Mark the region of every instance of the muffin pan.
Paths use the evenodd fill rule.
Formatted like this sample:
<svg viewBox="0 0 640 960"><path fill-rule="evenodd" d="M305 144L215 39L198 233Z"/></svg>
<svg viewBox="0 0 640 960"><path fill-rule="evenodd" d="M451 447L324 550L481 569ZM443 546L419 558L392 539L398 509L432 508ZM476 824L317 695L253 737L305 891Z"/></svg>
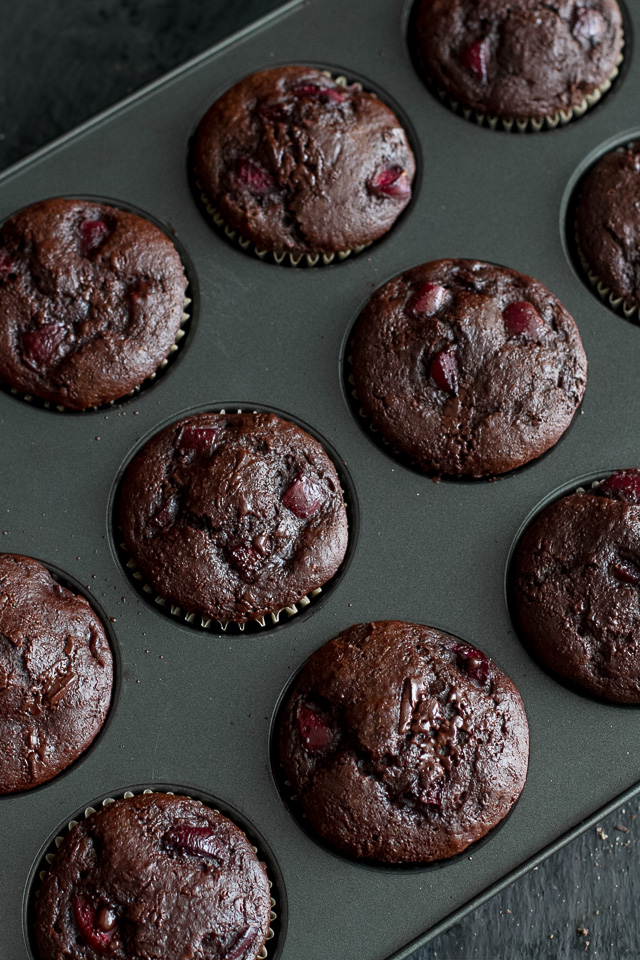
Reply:
<svg viewBox="0 0 640 960"><path fill-rule="evenodd" d="M68 418L0 392L3 450L0 542L4 551L30 554L83 585L105 613L121 654L116 664L119 694L101 738L68 772L32 792L0 798L3 820L1 890L3 947L16 960L32 957L27 919L32 879L48 839L78 810L137 785L169 784L238 811L249 832L264 837L280 869L276 899L289 903L288 920L268 949L270 957L346 960L399 960L640 788L636 749L640 725L638 710L594 701L561 687L534 663L515 636L503 590L509 554L523 521L551 493L588 475L606 475L609 465L640 466L636 436L640 410L637 376L640 331L599 301L582 281L568 251L566 215L572 190L591 156L640 135L634 128L640 72L633 45L640 7L627 8L625 59L619 79L601 103L562 129L518 136L466 123L432 96L413 69L406 38L412 0L295 0L281 10L19 164L0 176L0 220L39 198L56 195L103 196L145 211L173 231L189 259L193 316L198 318L178 357L155 386L121 405ZM269 759L270 724L282 690L312 651L353 622L387 618L414 620L457 635L482 649L517 683L532 730L528 784L508 821L483 844L438 869L385 870L334 856L297 826L280 795ZM236 636L197 629L155 609L133 588L112 546L112 507L120 468L144 437L190 408L220 408L232 397L237 407L283 409L329 441L349 470L360 507L360 529L349 567L322 603L275 629ZM500 263L538 278L554 292L577 320L590 364L584 405L563 442L535 464L494 483L434 483L377 449L351 414L340 365L349 329L372 289L415 264L442 257L472 257ZM306 62L361 81L400 109L417 141L419 185L411 205L389 235L353 259L324 268L288 269L250 256L215 232L190 192L188 142L209 104L240 77L271 65Z"/></svg>

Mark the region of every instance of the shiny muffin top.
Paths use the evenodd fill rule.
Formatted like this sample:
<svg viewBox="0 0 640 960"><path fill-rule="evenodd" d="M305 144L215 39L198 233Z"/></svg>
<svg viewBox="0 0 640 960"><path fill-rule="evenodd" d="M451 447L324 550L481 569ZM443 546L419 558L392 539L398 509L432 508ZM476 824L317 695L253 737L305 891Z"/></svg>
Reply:
<svg viewBox="0 0 640 960"><path fill-rule="evenodd" d="M18 391L77 411L122 398L155 372L170 351L182 322L187 282L179 254L166 234L152 223L132 213L90 201L56 198L30 205L4 223L0 231L0 380Z"/></svg>
<svg viewBox="0 0 640 960"><path fill-rule="evenodd" d="M311 826L326 843L351 856L396 863L424 862L451 857L484 835L508 813L524 786L528 763L528 728L524 707L515 686L481 651L463 641L427 626L395 621L382 621L352 626L317 650L306 663L284 707L280 724L280 754L285 774Z"/></svg>
<svg viewBox="0 0 640 960"><path fill-rule="evenodd" d="M198 127L194 149L195 172L206 194L213 200L226 222L261 250L287 252L297 255L348 251L375 240L388 231L410 200L415 161L404 131L393 111L374 95L363 91L360 84L341 85L319 70L301 66L289 66L260 72L241 80L212 105Z"/></svg>
<svg viewBox="0 0 640 960"><path fill-rule="evenodd" d="M415 23L415 45L418 58L428 79L467 106L482 113L507 118L541 118L579 106L585 97L607 84L620 59L623 44L622 17L617 0L456 0L420 0Z"/></svg>

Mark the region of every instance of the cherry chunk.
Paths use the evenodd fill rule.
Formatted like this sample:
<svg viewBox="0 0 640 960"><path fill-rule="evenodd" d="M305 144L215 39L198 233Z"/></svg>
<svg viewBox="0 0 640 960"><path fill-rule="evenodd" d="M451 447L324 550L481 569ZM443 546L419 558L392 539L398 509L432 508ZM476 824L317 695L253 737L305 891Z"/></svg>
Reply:
<svg viewBox="0 0 640 960"><path fill-rule="evenodd" d="M15 270L17 265L16 263L6 250L0 248L0 280L3 280L10 276Z"/></svg>
<svg viewBox="0 0 640 960"><path fill-rule="evenodd" d="M620 561L614 565L613 572L615 577L621 582L635 586L640 585L640 568L630 561Z"/></svg>
<svg viewBox="0 0 640 960"><path fill-rule="evenodd" d="M282 497L282 505L288 509L299 519L306 519L311 516L321 507L325 500L325 493L322 487L304 474L300 472Z"/></svg>
<svg viewBox="0 0 640 960"><path fill-rule="evenodd" d="M165 833L164 839L167 844L180 852L199 857L211 857L219 861L224 859L226 849L212 828L205 826L195 826L187 824L176 824Z"/></svg>
<svg viewBox="0 0 640 960"><path fill-rule="evenodd" d="M237 161L236 171L239 181L253 193L257 195L265 195L274 188L274 182L271 176L259 165L254 161L249 158L244 157Z"/></svg>
<svg viewBox="0 0 640 960"><path fill-rule="evenodd" d="M251 924L246 928L242 929L225 947L224 960L242 960L249 955L249 949L255 942L260 932L256 925Z"/></svg>
<svg viewBox="0 0 640 960"><path fill-rule="evenodd" d="M430 366L430 375L439 389L454 395L458 394L458 366L456 356L452 349L447 349L436 354Z"/></svg>
<svg viewBox="0 0 640 960"><path fill-rule="evenodd" d="M300 84L290 88L293 95L299 99L313 99L318 98L338 103L343 102L347 99L345 94L333 88L325 88L315 84Z"/></svg>
<svg viewBox="0 0 640 960"><path fill-rule="evenodd" d="M249 541L239 538L229 542L226 547L226 554L229 561L248 581L252 581L256 579L265 562L264 558L259 551L254 548Z"/></svg>
<svg viewBox="0 0 640 960"><path fill-rule="evenodd" d="M80 223L79 228L81 253L85 256L99 247L103 243L110 231L109 226L102 220L95 219L93 220L85 220Z"/></svg>
<svg viewBox="0 0 640 960"><path fill-rule="evenodd" d="M460 55L460 60L463 66L473 73L483 82L487 82L488 77L487 64L489 52L489 47L487 38L482 39L476 39L463 48Z"/></svg>
<svg viewBox="0 0 640 960"><path fill-rule="evenodd" d="M31 331L25 331L21 337L24 361L35 370L39 370L49 365L58 355L60 346L65 336L65 327L58 323L51 323Z"/></svg>
<svg viewBox="0 0 640 960"><path fill-rule="evenodd" d="M181 453L194 453L211 454L219 439L221 434L221 429L215 426L211 427L201 427L194 425L187 424L182 427L178 440L178 448Z"/></svg>
<svg viewBox="0 0 640 960"><path fill-rule="evenodd" d="M640 504L640 470L634 468L617 472L602 482L597 489L597 492L610 498L634 505Z"/></svg>
<svg viewBox="0 0 640 960"><path fill-rule="evenodd" d="M91 902L85 897L77 895L73 901L73 909L75 922L82 938L87 945L99 953L106 954L111 952L115 948L118 929L117 920L113 911L107 908L98 909L97 905Z"/></svg>
<svg viewBox="0 0 640 960"><path fill-rule="evenodd" d="M510 338L518 338L524 341L535 341L539 339L543 325L543 320L533 304L527 301L519 301L509 304L503 311L503 316L506 334Z"/></svg>
<svg viewBox="0 0 640 960"><path fill-rule="evenodd" d="M473 646L461 643L455 643L453 648L458 666L474 680L482 685L486 685L489 675L489 662L487 657L483 653Z"/></svg>
<svg viewBox="0 0 640 960"><path fill-rule="evenodd" d="M407 312L416 317L429 316L434 314L442 305L447 294L447 289L443 286L437 283L425 283L409 300L407 306Z"/></svg>
<svg viewBox="0 0 640 960"><path fill-rule="evenodd" d="M397 164L392 166L385 167L377 171L374 175L367 183L367 187L370 192L375 195L397 198L406 198L411 196L411 186L405 169Z"/></svg>
<svg viewBox="0 0 640 960"><path fill-rule="evenodd" d="M326 716L316 711L307 704L300 704L298 711L297 721L299 734L306 749L313 754L325 751L333 739L333 732Z"/></svg>

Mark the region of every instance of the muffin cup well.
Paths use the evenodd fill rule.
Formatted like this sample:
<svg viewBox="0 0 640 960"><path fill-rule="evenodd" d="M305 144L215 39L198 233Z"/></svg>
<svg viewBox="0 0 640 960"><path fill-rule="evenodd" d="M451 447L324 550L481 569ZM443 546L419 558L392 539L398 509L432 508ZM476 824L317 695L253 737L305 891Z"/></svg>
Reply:
<svg viewBox="0 0 640 960"><path fill-rule="evenodd" d="M158 594L145 579L124 543L119 520L120 485L125 472L135 453L129 455L116 480L110 511L113 521L112 533L114 551L129 581L138 594L162 613L196 630L204 630L215 635L250 635L283 627L297 615L310 615L321 602L341 580L349 565L356 544L359 525L359 512L356 494L352 481L337 453L328 442L307 424L283 411L262 405L257 409L250 408L251 413L272 413L298 426L319 442L337 470L347 511L348 539L347 550L340 566L334 575L321 586L311 590L286 606L266 613L259 618L248 620L242 623L230 620L219 620L188 610ZM234 404L220 406L209 406L181 412L154 430L154 434L182 417L192 414L207 412L220 414L249 412L246 407L238 407ZM150 436L149 434L134 452L139 451Z"/></svg>
<svg viewBox="0 0 640 960"><path fill-rule="evenodd" d="M25 900L26 913L25 920L26 941L31 948L34 960L40 955L35 947L34 926L35 901L39 898L41 886L48 872L48 867L54 862L57 849L61 846L69 832L83 819L87 819L97 812L98 806L89 805L74 818L68 821L66 825L47 846L44 852L40 854L36 865L28 882L29 886ZM266 960L270 955L275 959L279 955L286 927L286 910L284 917L278 915L273 880L270 874L278 871L269 863L265 863L262 851L248 838L254 852L265 866L271 895L270 923L265 945L257 955L258 960ZM221 811L210 803L191 796L181 791L171 790L159 786L154 789L136 787L132 790L127 790L114 797L109 796L99 801L99 806L104 807L111 805L118 799L130 798L137 794L165 793L170 796L183 796L209 807L215 812L224 816L247 835L247 828L245 824L237 822L233 811Z"/></svg>

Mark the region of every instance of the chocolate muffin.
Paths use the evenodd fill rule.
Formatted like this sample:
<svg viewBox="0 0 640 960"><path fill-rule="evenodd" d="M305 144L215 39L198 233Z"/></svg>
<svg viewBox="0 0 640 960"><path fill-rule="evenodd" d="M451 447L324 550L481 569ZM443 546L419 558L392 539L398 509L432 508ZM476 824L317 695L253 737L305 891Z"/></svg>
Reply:
<svg viewBox="0 0 640 960"><path fill-rule="evenodd" d="M589 491L565 496L542 511L523 535L515 555L513 579L513 601L519 634L538 659L552 671L590 693L609 700L626 703L640 703L640 469L619 471Z"/></svg>
<svg viewBox="0 0 640 960"><path fill-rule="evenodd" d="M280 753L284 771L312 827L326 843L351 856L392 863L426 862L452 857L480 838L506 816L524 787L528 763L528 727L524 708L515 686L483 653L467 643L430 627L393 620L352 626L324 645L307 661L284 708L280 728Z"/></svg>
<svg viewBox="0 0 640 960"><path fill-rule="evenodd" d="M425 77L452 98L480 113L505 118L530 119L552 117L560 111L567 113L576 108L578 113L587 108L589 98L595 101L616 73L623 44L622 18L617 0L555 0L551 3L544 0L419 0L415 22L415 51Z"/></svg>
<svg viewBox="0 0 640 960"><path fill-rule="evenodd" d="M0 553L0 794L24 790L49 780L72 763L92 742L104 723L110 705L113 677L112 655L102 624L86 600L57 583L40 563L29 557Z"/></svg>
<svg viewBox="0 0 640 960"><path fill-rule="evenodd" d="M243 624L293 604L331 579L344 559L348 536L346 511L337 470L319 443L300 428L269 413L220 414L203 413L183 419L155 435L129 465L124 478L121 495L121 523L126 545L140 571L159 596L207 618Z"/></svg>
<svg viewBox="0 0 640 960"><path fill-rule="evenodd" d="M383 285L373 296L358 320L353 340L352 375L363 411L394 446L427 472L460 477L485 477L507 472L541 455L558 441L568 427L582 399L586 383L586 359L576 324L557 298L541 282L507 268L472 260L441 260L415 267Z"/></svg>
<svg viewBox="0 0 640 960"><path fill-rule="evenodd" d="M187 282L179 255L168 237L149 221L120 209L88 201L58 198L35 203L6 221L0 231L0 380L17 391L77 411L120 399L152 375L168 355L177 338L183 318Z"/></svg>
<svg viewBox="0 0 640 960"><path fill-rule="evenodd" d="M624 299L627 305L640 307L640 140L606 154L587 175L576 209L576 230L579 249L588 266L596 275L598 280L610 287L611 296Z"/></svg>
<svg viewBox="0 0 640 960"><path fill-rule="evenodd" d="M410 200L415 162L404 131L394 112L371 93L364 92L359 84L341 85L319 70L300 65L270 69L244 78L214 103L199 124L194 147L195 173L200 184L225 221L258 250L291 254L295 263L304 255L348 253L385 235Z"/></svg>
<svg viewBox="0 0 640 960"><path fill-rule="evenodd" d="M153 960L186 956L222 960L256 960L268 936L271 904L268 878L246 835L227 818L188 797L151 793L117 800L76 825L66 836L45 879L36 906L36 935L40 960L86 960L106 955L116 960Z"/></svg>

